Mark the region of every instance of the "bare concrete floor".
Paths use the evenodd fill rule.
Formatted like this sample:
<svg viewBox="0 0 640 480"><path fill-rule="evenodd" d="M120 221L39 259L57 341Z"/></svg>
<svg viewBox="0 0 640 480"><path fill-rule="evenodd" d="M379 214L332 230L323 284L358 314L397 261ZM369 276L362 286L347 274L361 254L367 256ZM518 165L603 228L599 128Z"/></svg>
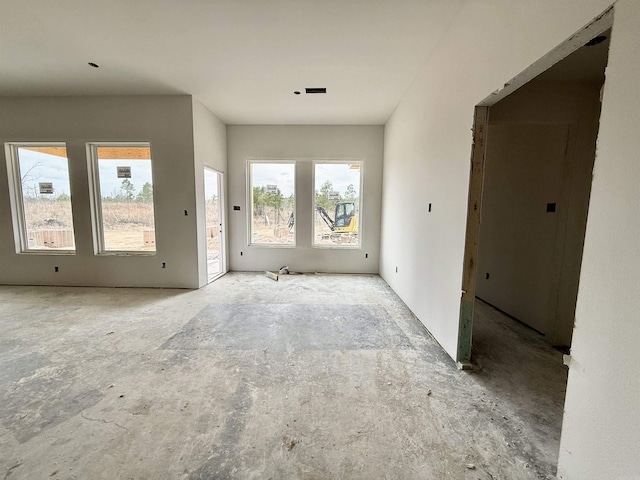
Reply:
<svg viewBox="0 0 640 480"><path fill-rule="evenodd" d="M278 283L257 274L231 273L199 291L41 287L0 287L0 474L6 479L367 479L525 479L554 478L566 377L561 357L535 333L478 301L474 357L481 369L474 373L460 372L383 280L375 276L284 276Z"/></svg>

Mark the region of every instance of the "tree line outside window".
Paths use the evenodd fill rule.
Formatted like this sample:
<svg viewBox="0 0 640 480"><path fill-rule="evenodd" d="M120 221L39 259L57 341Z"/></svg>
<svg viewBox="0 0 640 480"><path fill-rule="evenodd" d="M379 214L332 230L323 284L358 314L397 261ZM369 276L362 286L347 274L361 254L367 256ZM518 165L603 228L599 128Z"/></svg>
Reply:
<svg viewBox="0 0 640 480"><path fill-rule="evenodd" d="M359 246L358 219L360 211L361 162L343 162L314 162L314 176L315 180L313 221L314 235L313 246ZM249 228L249 243L253 245L284 246L291 246L295 244L295 230L297 222L295 216L295 196L294 192L295 162L263 161L251 161L248 166L250 197ZM336 215L344 219L346 211L351 229L336 227Z"/></svg>

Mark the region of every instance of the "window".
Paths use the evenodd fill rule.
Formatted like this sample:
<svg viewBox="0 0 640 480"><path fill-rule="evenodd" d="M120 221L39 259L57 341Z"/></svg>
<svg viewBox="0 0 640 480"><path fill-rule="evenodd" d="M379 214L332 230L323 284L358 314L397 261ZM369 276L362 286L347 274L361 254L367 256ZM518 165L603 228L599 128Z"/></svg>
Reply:
<svg viewBox="0 0 640 480"><path fill-rule="evenodd" d="M11 198L18 252L74 253L75 247L68 162L65 144L14 143L7 144L12 190Z"/></svg>
<svg viewBox="0 0 640 480"><path fill-rule="evenodd" d="M295 162L249 162L249 177L250 213L249 244L254 245L295 246Z"/></svg>
<svg viewBox="0 0 640 480"><path fill-rule="evenodd" d="M89 144L91 161L94 226L96 253L152 253L156 251L152 167L150 147L149 143L131 143L127 144Z"/></svg>
<svg viewBox="0 0 640 480"><path fill-rule="evenodd" d="M359 224L361 209L361 178L362 162L314 162L314 203L313 242L314 246L339 247L360 247Z"/></svg>

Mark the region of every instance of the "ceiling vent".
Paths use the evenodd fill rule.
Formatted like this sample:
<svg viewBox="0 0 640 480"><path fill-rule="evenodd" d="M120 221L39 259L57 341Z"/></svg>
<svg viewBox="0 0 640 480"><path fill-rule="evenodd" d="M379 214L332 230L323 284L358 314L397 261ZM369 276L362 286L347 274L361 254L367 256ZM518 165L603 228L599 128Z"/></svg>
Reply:
<svg viewBox="0 0 640 480"><path fill-rule="evenodd" d="M326 94L326 88L305 88L305 93L310 94Z"/></svg>

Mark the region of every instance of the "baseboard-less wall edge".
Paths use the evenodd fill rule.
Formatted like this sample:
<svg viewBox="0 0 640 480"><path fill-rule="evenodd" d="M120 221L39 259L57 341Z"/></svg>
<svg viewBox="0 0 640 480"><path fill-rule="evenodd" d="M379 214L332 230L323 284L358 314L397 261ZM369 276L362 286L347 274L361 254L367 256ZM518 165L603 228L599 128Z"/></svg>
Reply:
<svg viewBox="0 0 640 480"><path fill-rule="evenodd" d="M198 290L200 287L180 286L146 285L118 285L96 284L86 284L64 283L18 283L0 282L0 287L45 287L68 288L118 288L141 289L158 289L181 290L189 291L192 290Z"/></svg>

